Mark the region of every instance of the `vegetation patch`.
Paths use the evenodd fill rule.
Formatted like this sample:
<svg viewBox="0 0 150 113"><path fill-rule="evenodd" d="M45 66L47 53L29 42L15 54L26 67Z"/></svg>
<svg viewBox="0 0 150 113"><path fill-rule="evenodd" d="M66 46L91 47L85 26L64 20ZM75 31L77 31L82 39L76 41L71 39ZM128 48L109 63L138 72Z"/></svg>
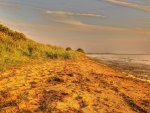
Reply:
<svg viewBox="0 0 150 113"><path fill-rule="evenodd" d="M36 82L32 81L34 82L30 82L31 88L36 88L37 82Z"/></svg>
<svg viewBox="0 0 150 113"><path fill-rule="evenodd" d="M21 110L20 109L19 113L33 113L29 110L25 109Z"/></svg>
<svg viewBox="0 0 150 113"><path fill-rule="evenodd" d="M51 77L46 81L49 83L63 83L65 81L63 79L57 76L53 76Z"/></svg>
<svg viewBox="0 0 150 113"><path fill-rule="evenodd" d="M38 110L36 111L49 112L57 111L56 105L57 107L56 102L60 102L64 101L64 97L66 96L66 93L60 91L50 90L48 91L44 90L43 92L43 96L40 98Z"/></svg>
<svg viewBox="0 0 150 113"><path fill-rule="evenodd" d="M130 97L125 95L126 94L121 94L121 95L126 103L130 106L131 109L137 112L142 113L148 113L146 111L135 103L134 102Z"/></svg>
<svg viewBox="0 0 150 113"><path fill-rule="evenodd" d="M9 91L5 90L2 90L1 92L0 90L0 97L5 98L7 98L10 94L9 95Z"/></svg>
<svg viewBox="0 0 150 113"><path fill-rule="evenodd" d="M17 104L15 100L11 101L5 102L0 103L0 110L4 109L2 108L13 106L17 106Z"/></svg>
<svg viewBox="0 0 150 113"><path fill-rule="evenodd" d="M5 27L2 25L0 25L0 70L2 70L9 65L14 65L19 64L23 62L25 62L31 59L37 59L43 57L43 58L58 59L75 59L79 53L75 51L72 50L68 51L60 47L48 45L43 45L45 44L38 43L30 39L26 38L26 37L24 34L11 30L6 27Z"/></svg>

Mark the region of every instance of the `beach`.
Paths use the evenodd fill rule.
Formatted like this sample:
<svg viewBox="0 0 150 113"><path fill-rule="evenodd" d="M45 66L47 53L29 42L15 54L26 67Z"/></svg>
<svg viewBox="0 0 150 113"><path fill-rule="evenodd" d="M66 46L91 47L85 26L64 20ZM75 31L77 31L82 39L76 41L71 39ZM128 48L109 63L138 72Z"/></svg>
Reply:
<svg viewBox="0 0 150 113"><path fill-rule="evenodd" d="M0 109L2 113L19 112L38 113L49 113L50 111L54 113L101 113L115 112L126 113L146 113L150 112L149 110L150 104L149 105L150 100L149 83L138 80L128 76L120 72L113 69L106 65L84 57L79 58L81 59L73 60L49 60L43 59L41 60L23 64L19 66L10 68L5 71L0 73L0 88L1 100Z"/></svg>
<svg viewBox="0 0 150 113"><path fill-rule="evenodd" d="M134 0L61 0L0 0L0 113L150 113L150 56L149 52L150 48L150 14L150 1Z"/></svg>

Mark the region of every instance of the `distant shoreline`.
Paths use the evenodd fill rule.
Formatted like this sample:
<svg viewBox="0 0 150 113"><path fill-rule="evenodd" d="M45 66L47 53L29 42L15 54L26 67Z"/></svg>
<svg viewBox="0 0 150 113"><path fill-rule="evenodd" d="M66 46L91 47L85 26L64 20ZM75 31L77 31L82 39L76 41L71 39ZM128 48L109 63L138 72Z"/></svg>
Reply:
<svg viewBox="0 0 150 113"><path fill-rule="evenodd" d="M127 54L115 53L85 53L88 55L150 55L150 54Z"/></svg>

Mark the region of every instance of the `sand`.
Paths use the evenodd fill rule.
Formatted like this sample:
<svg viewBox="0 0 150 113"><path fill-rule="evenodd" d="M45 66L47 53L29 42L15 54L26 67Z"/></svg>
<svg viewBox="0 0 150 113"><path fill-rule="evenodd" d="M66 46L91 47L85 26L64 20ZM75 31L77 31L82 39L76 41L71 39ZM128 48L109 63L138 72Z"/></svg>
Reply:
<svg viewBox="0 0 150 113"><path fill-rule="evenodd" d="M104 64L91 60L87 58L81 58L76 60L46 60L33 61L29 63L22 64L22 65L7 69L6 71L0 73L0 112L3 113L65 113L137 113L150 113L150 83L136 79L111 68Z"/></svg>

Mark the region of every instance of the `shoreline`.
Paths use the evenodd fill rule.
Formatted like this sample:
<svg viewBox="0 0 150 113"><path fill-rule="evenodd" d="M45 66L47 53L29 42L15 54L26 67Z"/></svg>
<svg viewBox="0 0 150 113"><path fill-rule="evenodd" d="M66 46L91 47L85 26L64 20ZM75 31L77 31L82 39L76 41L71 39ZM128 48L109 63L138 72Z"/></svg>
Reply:
<svg viewBox="0 0 150 113"><path fill-rule="evenodd" d="M87 57L92 60L93 60L99 64L102 65L103 63L103 65L113 69L114 70L118 72L120 72L124 75L128 77L135 78L133 79L140 80L141 81L150 83L150 77L149 79L140 77L136 75L137 74L132 72L134 71L130 71L126 72L128 71L122 69L122 67L117 68L119 67L115 65L117 64L113 63L116 61L111 62L113 61L104 61L97 58L93 58L89 56ZM144 66L142 65L146 66L147 65L141 64L138 65Z"/></svg>

